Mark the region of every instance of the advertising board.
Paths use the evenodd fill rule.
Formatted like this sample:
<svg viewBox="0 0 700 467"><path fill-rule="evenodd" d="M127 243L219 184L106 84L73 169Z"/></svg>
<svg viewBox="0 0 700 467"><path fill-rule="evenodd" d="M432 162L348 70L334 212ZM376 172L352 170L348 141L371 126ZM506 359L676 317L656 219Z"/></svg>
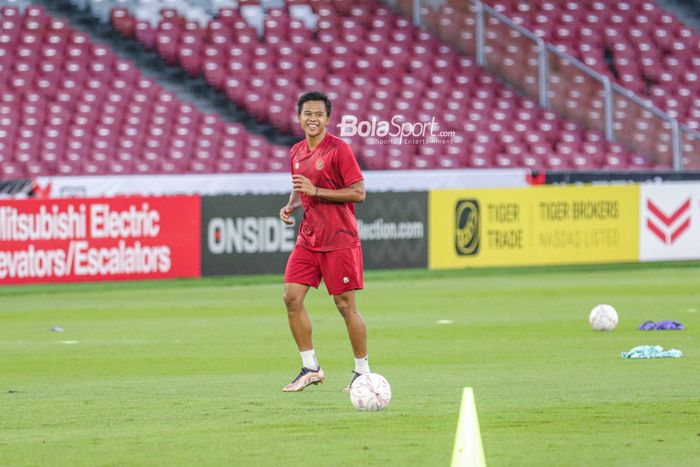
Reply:
<svg viewBox="0 0 700 467"><path fill-rule="evenodd" d="M430 191L430 232L429 265L433 269L477 266L497 266L620 262L637 261L639 253L638 222L638 187L633 185L621 186L544 186L525 189L442 190Z"/></svg>
<svg viewBox="0 0 700 467"><path fill-rule="evenodd" d="M700 259L700 183L669 183L664 185L654 184L641 185L639 203L640 217L639 221L640 241L640 261L669 260L681 260Z"/></svg>
<svg viewBox="0 0 700 467"><path fill-rule="evenodd" d="M287 259L296 242L299 224L304 213L300 209L293 214L296 220L295 226L286 226L278 217L279 210L288 201L288 195L252 195L248 196L219 196L202 198L202 226L201 231L202 275L221 275L271 273L280 274L284 272ZM369 193L365 202L356 206L356 214L363 250L364 269L380 269L426 267L428 234L427 221L428 192L388 193Z"/></svg>
<svg viewBox="0 0 700 467"><path fill-rule="evenodd" d="M57 200L7 200L0 202L0 284L11 284L39 282L64 282L187 277L200 276L200 253L199 248L200 204L199 197L178 196L149 198L145 197L65 199Z"/></svg>

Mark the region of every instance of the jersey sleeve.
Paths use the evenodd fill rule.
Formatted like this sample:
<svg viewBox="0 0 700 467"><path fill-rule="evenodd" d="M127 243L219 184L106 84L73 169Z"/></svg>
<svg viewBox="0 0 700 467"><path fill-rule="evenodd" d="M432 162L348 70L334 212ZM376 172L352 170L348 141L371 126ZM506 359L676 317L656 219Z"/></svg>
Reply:
<svg viewBox="0 0 700 467"><path fill-rule="evenodd" d="M350 146L346 144L344 144L339 147L337 155L337 163L344 187L347 187L359 181L363 180L363 176L355 156Z"/></svg>
<svg viewBox="0 0 700 467"><path fill-rule="evenodd" d="M296 145L295 145L290 148L289 153L290 167L289 169L291 174L294 175L294 168L296 149Z"/></svg>

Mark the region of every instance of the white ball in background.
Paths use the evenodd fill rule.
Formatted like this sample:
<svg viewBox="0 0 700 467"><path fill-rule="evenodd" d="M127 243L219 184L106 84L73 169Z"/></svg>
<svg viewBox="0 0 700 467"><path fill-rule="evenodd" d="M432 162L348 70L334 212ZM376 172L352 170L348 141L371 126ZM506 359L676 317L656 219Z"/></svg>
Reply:
<svg viewBox="0 0 700 467"><path fill-rule="evenodd" d="M589 323L594 330L599 331L612 331L617 327L619 320L618 314L615 309L615 308L610 305L604 304L599 304L592 309L589 315Z"/></svg>

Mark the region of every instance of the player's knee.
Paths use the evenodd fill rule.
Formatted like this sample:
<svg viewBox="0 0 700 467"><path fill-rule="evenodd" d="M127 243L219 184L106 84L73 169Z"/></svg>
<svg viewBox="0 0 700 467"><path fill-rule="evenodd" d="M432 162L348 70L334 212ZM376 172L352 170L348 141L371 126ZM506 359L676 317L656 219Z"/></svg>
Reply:
<svg viewBox="0 0 700 467"><path fill-rule="evenodd" d="M338 310L342 316L347 318L348 317L355 313L354 307L351 305L353 304L348 301L340 300L336 300L336 305Z"/></svg>
<svg viewBox="0 0 700 467"><path fill-rule="evenodd" d="M288 310L289 311L293 311L299 308L303 303L303 298L298 294L290 293L286 290L283 295L283 300Z"/></svg>

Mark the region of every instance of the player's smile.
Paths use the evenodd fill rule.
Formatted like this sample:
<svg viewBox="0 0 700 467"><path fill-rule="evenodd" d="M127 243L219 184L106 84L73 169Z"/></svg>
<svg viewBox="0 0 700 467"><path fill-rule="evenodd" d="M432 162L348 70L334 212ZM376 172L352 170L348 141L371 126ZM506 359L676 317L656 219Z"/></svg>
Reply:
<svg viewBox="0 0 700 467"><path fill-rule="evenodd" d="M317 130L322 129L322 127L318 121L318 120L314 119L312 120L310 119L306 121L306 130L311 133L313 134L317 134Z"/></svg>
<svg viewBox="0 0 700 467"><path fill-rule="evenodd" d="M302 128L307 136L313 137L321 135L324 133L328 120L325 105L322 101L310 101L304 103L299 118Z"/></svg>

